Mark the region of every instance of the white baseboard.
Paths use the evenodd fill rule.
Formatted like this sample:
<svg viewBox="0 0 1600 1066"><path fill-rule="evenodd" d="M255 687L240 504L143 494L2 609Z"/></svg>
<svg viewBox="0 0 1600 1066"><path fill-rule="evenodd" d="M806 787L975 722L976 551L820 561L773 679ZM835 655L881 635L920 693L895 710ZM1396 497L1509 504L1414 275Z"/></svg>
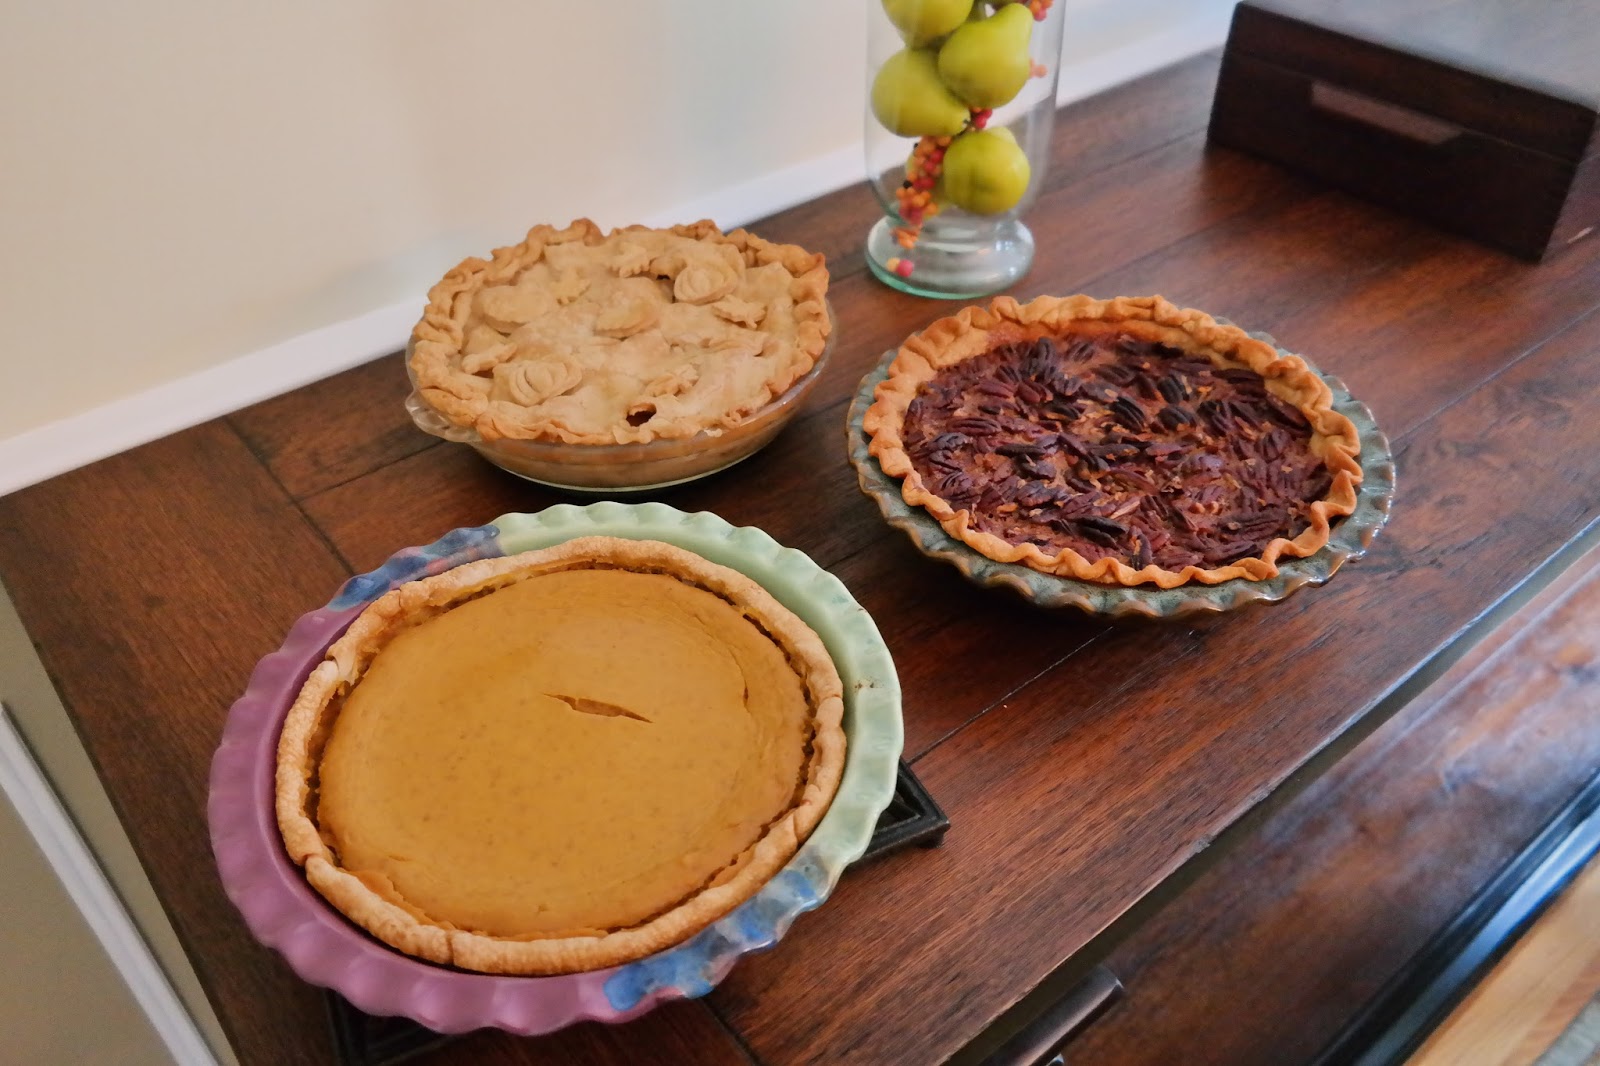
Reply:
<svg viewBox="0 0 1600 1066"><path fill-rule="evenodd" d="M178 1066L217 1066L215 1058L79 832L40 769L4 707L0 703L0 790L10 801L57 876Z"/></svg>
<svg viewBox="0 0 1600 1066"><path fill-rule="evenodd" d="M725 229L741 226L865 179L862 145L855 143L848 147L784 168L675 206L645 219L643 223L653 226L668 226L691 220L712 219Z"/></svg>
<svg viewBox="0 0 1600 1066"><path fill-rule="evenodd" d="M314 330L67 418L52 422L0 441L0 496L336 373L400 348L420 311L421 297Z"/></svg>
<svg viewBox="0 0 1600 1066"><path fill-rule="evenodd" d="M0 496L341 371L402 347L422 307L423 293L411 298L298 336L84 412L0 440ZM1057 99L1063 103L1085 98L1222 44L1226 35L1232 0L1162 0L1160 18L1147 11L1141 17L1163 28L1134 33L1128 42L1084 60L1074 60L1061 73ZM644 221L659 226L689 219L712 218L725 227L741 225L861 180L864 166L860 145L854 145L679 205Z"/></svg>

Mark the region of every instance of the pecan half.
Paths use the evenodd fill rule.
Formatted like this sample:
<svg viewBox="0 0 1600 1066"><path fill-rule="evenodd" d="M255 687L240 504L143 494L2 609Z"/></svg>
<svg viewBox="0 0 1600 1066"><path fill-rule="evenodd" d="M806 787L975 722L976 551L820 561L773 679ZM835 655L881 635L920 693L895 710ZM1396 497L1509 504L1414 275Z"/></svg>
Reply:
<svg viewBox="0 0 1600 1066"><path fill-rule="evenodd" d="M1258 553L1275 537L1292 537L1309 524L1309 506L1327 494L1333 476L1309 449L1311 431L1303 413L1270 392L1265 379L1244 367L1223 367L1177 348L1115 333L1013 342L945 368L921 388L908 411L902 433L913 465L940 496L969 511L975 526L1015 543L1033 543L1049 554L1073 549L1087 559L1117 558L1134 567L1216 566Z"/></svg>

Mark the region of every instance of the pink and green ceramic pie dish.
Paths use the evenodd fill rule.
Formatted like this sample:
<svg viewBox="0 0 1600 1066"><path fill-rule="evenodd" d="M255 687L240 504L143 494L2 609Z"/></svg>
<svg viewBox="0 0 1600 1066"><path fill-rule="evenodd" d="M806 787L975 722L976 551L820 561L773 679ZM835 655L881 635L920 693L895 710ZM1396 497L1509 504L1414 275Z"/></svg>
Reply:
<svg viewBox="0 0 1600 1066"><path fill-rule="evenodd" d="M560 505L536 514L507 514L484 526L455 530L430 545L400 551L378 570L350 579L329 604L298 619L279 649L259 662L242 697L233 705L212 764L208 814L215 857L225 889L258 941L280 952L303 980L335 991L368 1015L408 1017L438 1032L453 1033L491 1026L522 1035L543 1034L582 1020L625 1022L668 1000L703 995L723 979L741 955L773 946L799 915L822 904L849 863L860 857L893 793L902 741L899 685L889 653L870 618L839 581L798 551L782 547L758 529L732 527L710 513L687 514L658 503L631 505L607 502L583 507ZM761 585L820 635L845 685L846 763L838 792L816 829L782 870L740 907L680 944L626 965L563 976L525 977L471 973L414 959L373 939L326 903L284 851L273 810L273 779L277 741L284 716L311 669L365 606L395 586L479 559L515 554L590 535L665 541L741 572Z"/></svg>

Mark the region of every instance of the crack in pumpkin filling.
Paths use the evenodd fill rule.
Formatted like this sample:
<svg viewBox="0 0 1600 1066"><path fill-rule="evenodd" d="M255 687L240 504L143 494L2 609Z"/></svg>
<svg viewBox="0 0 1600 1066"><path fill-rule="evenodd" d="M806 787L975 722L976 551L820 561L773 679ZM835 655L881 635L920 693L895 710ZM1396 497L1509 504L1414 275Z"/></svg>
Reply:
<svg viewBox="0 0 1600 1066"><path fill-rule="evenodd" d="M1009 343L945 368L920 387L905 416L903 438L914 468L928 490L969 513L972 526L1016 545L1031 544L1051 555L1071 549L1092 563L1110 556L1135 569L1216 568L1258 555L1276 538L1294 539L1309 526L1311 505L1327 496L1333 476L1312 448L1313 430L1303 412L1271 391L1264 377L1249 368L1219 366L1206 357L1122 333Z"/></svg>

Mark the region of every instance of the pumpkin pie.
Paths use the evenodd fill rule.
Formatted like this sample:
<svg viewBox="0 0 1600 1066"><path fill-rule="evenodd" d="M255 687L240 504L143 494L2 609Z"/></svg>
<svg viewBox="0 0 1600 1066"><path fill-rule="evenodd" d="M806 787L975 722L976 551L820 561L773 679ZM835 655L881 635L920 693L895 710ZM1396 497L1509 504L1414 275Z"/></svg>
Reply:
<svg viewBox="0 0 1600 1066"><path fill-rule="evenodd" d="M818 636L751 579L664 543L591 537L516 556L477 561L395 588L365 609L312 672L286 718L278 750L275 806L284 844L313 887L342 913L388 945L422 959L477 971L510 974L565 974L626 963L682 941L751 897L788 862L825 812L838 785L844 760L841 680Z"/></svg>
<svg viewBox="0 0 1600 1066"><path fill-rule="evenodd" d="M904 501L928 511L950 535L994 560L1093 582L1161 587L1274 577L1281 559L1309 556L1327 545L1332 524L1354 510L1362 476L1357 429L1333 408L1331 390L1303 360L1199 311L1179 308L1159 297L1106 299L1041 297L1023 305L1005 297L940 320L904 343L862 421L872 452L887 475L900 478Z"/></svg>
<svg viewBox="0 0 1600 1066"><path fill-rule="evenodd" d="M409 368L422 400L451 422L487 439L544 440L580 444L638 443L716 433L739 424L799 380L822 356L831 327L825 302L829 277L824 258L792 245L772 244L740 229L724 234L710 221L661 229L632 226L606 233L584 218L563 229L537 225L522 242L461 263L435 285L413 334Z"/></svg>

